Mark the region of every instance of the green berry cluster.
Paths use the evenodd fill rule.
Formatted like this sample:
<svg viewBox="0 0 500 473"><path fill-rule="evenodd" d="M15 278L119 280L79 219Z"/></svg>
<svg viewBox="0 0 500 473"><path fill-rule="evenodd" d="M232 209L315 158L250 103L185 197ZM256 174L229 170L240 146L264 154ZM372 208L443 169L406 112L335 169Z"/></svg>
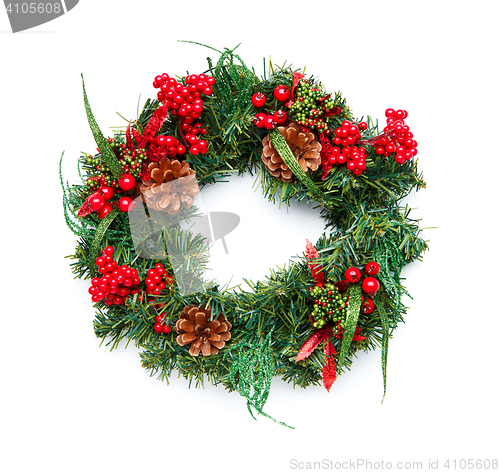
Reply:
<svg viewBox="0 0 500 473"><path fill-rule="evenodd" d="M142 165L146 158L146 149L129 150L125 144L111 141L110 145L117 155L119 161L122 166L124 173L131 174L137 181L142 173Z"/></svg>
<svg viewBox="0 0 500 473"><path fill-rule="evenodd" d="M125 174L131 174L137 181L140 177L143 170L143 164L146 160L146 153L145 149L141 149L130 151L124 143L120 143L114 139L107 139L119 161ZM89 156L85 158L85 163L93 169L97 179L91 179L87 180L87 187L94 188L104 186L108 186L112 188L118 188L118 184L107 165L100 157L94 156Z"/></svg>
<svg viewBox="0 0 500 473"><path fill-rule="evenodd" d="M295 92L296 96L294 103L290 107L289 116L300 125L306 126L320 133L324 132L331 133L328 123L330 118L328 114L335 106L335 101L331 98L331 94L326 94L321 88L313 87L307 79L302 79L298 84Z"/></svg>
<svg viewBox="0 0 500 473"><path fill-rule="evenodd" d="M342 295L334 284L328 283L324 285L317 285L310 288L310 293L314 300L313 310L311 314L313 327L318 328L322 328L325 324L340 325L342 328L347 315L348 299L347 295Z"/></svg>

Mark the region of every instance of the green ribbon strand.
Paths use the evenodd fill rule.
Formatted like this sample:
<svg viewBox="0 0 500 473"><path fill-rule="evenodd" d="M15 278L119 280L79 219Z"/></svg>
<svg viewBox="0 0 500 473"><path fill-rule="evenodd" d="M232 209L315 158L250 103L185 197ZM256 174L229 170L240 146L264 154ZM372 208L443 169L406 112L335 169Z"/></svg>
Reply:
<svg viewBox="0 0 500 473"><path fill-rule="evenodd" d="M91 271L91 275L95 275L97 272L97 268L95 264L99 247L104 236L107 230L114 219L119 213L119 209L114 209L104 217L97 228L90 248L89 255L89 266Z"/></svg>
<svg viewBox="0 0 500 473"><path fill-rule="evenodd" d="M382 340L382 352L381 359L383 379L384 391L382 402L384 401L386 392L387 370L388 345L389 343L389 325L388 316L382 302L379 298L376 305L377 309L380 316L383 337Z"/></svg>
<svg viewBox="0 0 500 473"><path fill-rule="evenodd" d="M123 169L107 140L102 133L96 121L91 109L87 96L82 73L82 82L84 101L88 122L96 143L103 158L107 166L110 170L117 182L123 173Z"/></svg>
<svg viewBox="0 0 500 473"><path fill-rule="evenodd" d="M404 258L398 244L398 240L396 236L390 233L378 239L378 244L374 251L375 260L379 263L380 267L379 277L388 293L396 297L396 312L400 314L402 305L401 298L402 296L399 284L401 271L404 266L405 262ZM393 272L391 276L391 267Z"/></svg>
<svg viewBox="0 0 500 473"><path fill-rule="evenodd" d="M262 410L268 398L272 379L274 372L274 358L271 349L272 329L263 342L259 337L249 342L248 336L239 342L231 352L236 348L238 352L236 359L232 362L229 377L230 382L235 388L237 392L247 400L247 406L248 410L254 419L256 419L252 410L253 407L259 414L270 419L279 424L294 429L283 422L279 422Z"/></svg>
<svg viewBox="0 0 500 473"><path fill-rule="evenodd" d="M305 173L290 149L285 139L277 128L270 131L269 136L274 147L282 159L289 168L302 184L308 188L310 197L311 196L324 207L334 210L334 205L326 198L324 194L313 181L306 172Z"/></svg>
<svg viewBox="0 0 500 473"><path fill-rule="evenodd" d="M349 298L347 314L347 320L346 320L338 364L339 368L343 366L346 357L349 351L357 324L360 312L362 296L361 295L361 286L359 283L352 286L349 293Z"/></svg>

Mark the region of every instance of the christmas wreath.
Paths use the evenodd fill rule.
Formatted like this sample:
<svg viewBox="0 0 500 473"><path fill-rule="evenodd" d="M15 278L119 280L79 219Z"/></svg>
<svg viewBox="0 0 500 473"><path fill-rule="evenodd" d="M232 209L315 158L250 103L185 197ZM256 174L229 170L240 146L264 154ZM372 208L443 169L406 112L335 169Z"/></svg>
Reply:
<svg viewBox="0 0 500 473"><path fill-rule="evenodd" d="M202 386L204 374L210 381L242 394L250 411L268 416L263 410L274 375L303 388L322 383L328 391L338 375L350 369L355 353L381 347L383 390L385 396L388 341L407 309L401 299L407 293L400 278L403 266L419 258L427 247L417 221L409 217L409 209L400 202L412 191L426 186L416 164L417 144L406 122L407 111L386 109L386 124L382 131L372 119L356 120L341 94L327 92L316 77L306 77L301 71L271 65L260 79L233 50L224 49L215 64L209 58L206 72L176 78L165 73L153 78L158 98L147 100L138 118L105 139L95 120L83 85L84 101L88 121L98 147L96 153L79 157L81 184L69 185L60 174L66 223L78 237L75 254L70 256L75 277L90 279L89 294L96 310L94 333L113 349L124 339L140 347L142 366L161 379L168 379L173 370ZM305 253L259 282L248 282L250 289L230 289L204 279L209 238L182 224L204 217L197 202L201 189L229 175L257 171L264 195L271 201L288 204L294 198L320 207L326 231L314 245L306 241Z"/></svg>

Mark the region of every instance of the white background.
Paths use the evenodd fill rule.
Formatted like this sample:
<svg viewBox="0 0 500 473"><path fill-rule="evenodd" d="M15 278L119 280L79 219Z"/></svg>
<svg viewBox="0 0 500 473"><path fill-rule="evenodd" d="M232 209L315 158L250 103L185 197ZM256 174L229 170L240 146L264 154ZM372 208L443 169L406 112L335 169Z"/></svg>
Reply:
<svg viewBox="0 0 500 473"><path fill-rule="evenodd" d="M84 0L65 16L27 32L11 35L7 15L0 10L0 125L3 198L0 352L0 471L5 472L265 471L287 472L296 462L366 460L373 462L421 461L438 460L440 472L446 459L499 459L499 341L497 195L499 173L498 130L498 14L495 1L344 2L185 2L110 0ZM261 417L255 422L246 411L243 398L222 388L188 389L188 383L174 376L168 385L148 376L134 347L109 352L99 344L92 331L93 312L86 282L73 280L66 255L73 253L75 239L64 223L57 167L62 150L66 152L64 171L71 183L76 175L75 163L80 151L93 152L94 145L83 107L80 73L84 74L94 115L105 132L124 123L115 112L134 119L140 93L142 101L156 92L150 84L157 73L182 74L204 71L210 50L176 41L180 39L196 40L220 49L242 43L238 52L261 75L263 58L300 67L319 77L330 91L341 90L357 117L369 114L382 120L385 107L408 109L408 122L419 144L419 163L428 187L408 200L423 227L438 227L425 232L431 251L403 271L412 300L405 324L398 329L389 349L388 392L383 405L379 350L357 358L352 371L339 378L329 394L321 386L302 390L275 379L265 411L297 428L291 431ZM210 198L214 208L237 198L243 223L227 240L236 277L264 277L268 267L286 262L291 255L302 252L306 237L314 242L321 233L321 221L301 208L288 215L264 201L259 191L251 191L252 179L246 178L240 183L220 184Z"/></svg>

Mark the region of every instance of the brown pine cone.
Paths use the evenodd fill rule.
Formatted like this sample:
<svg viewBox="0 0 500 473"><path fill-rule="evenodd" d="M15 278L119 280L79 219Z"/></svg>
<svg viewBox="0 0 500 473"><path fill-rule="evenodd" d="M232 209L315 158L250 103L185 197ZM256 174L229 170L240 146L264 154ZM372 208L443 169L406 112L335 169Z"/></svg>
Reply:
<svg viewBox="0 0 500 473"><path fill-rule="evenodd" d="M318 168L321 161L320 153L322 148L321 144L317 140L314 134L310 132L307 133L303 132L298 124L293 122L286 126L278 127L278 128L304 172L314 171ZM269 134L262 140L263 148L263 152L261 158L266 168L275 178L284 182L294 182L294 176L292 172L284 162L272 144Z"/></svg>
<svg viewBox="0 0 500 473"><path fill-rule="evenodd" d="M166 211L171 215L176 215L180 210L182 206L187 209L191 207L194 201L194 197L199 193L199 189L196 179L196 175L194 170L190 168L189 163L185 161L181 163L176 159L166 158L157 163L150 163L148 168L151 174L151 179L147 181L143 181L139 189L142 196L142 200L151 208L162 211Z"/></svg>
<svg viewBox="0 0 500 473"><path fill-rule="evenodd" d="M175 329L179 334L176 339L178 344L182 346L190 344L189 354L193 356L198 356L201 350L203 356L215 355L225 346L225 342L231 339L230 331L232 324L226 320L222 312L216 320L210 320L211 310L203 306L199 307L191 305L185 307L175 325Z"/></svg>

